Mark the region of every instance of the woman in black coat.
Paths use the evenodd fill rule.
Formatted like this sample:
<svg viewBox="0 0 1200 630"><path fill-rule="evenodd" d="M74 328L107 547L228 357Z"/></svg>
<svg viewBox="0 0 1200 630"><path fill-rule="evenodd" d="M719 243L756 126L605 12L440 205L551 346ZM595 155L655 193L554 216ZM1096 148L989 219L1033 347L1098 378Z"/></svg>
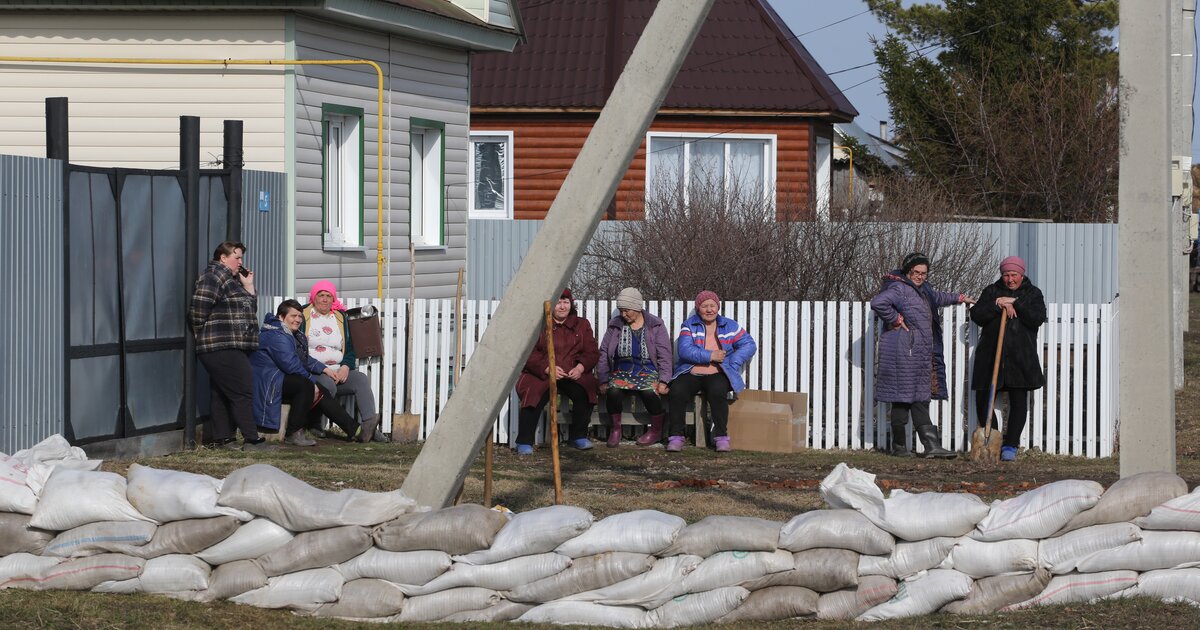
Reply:
<svg viewBox="0 0 1200 630"><path fill-rule="evenodd" d="M1001 455L1002 461L1014 461L1020 437L1027 420L1029 393L1045 385L1045 377L1039 360L1040 354L1037 344L1038 328L1047 321L1047 310L1042 292L1025 275L1025 262L1017 256L1009 256L1000 263L1001 278L984 289L970 314L971 318L981 329L980 339L975 358L972 387L976 392L977 411L981 424L988 413L992 372L1003 311L1008 315L996 392L1009 392L1009 417L1006 424ZM998 427L994 414L990 420L993 427Z"/></svg>

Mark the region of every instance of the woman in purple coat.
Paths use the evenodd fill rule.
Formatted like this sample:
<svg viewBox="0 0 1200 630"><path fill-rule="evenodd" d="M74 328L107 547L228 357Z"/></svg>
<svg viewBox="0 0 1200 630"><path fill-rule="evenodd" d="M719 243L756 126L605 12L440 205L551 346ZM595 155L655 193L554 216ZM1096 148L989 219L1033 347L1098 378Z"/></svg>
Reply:
<svg viewBox="0 0 1200 630"><path fill-rule="evenodd" d="M975 303L966 295L937 291L926 283L929 270L929 260L923 253L913 252L904 257L901 269L884 276L882 290L871 302L871 308L884 323L884 330L879 340L875 401L890 403L891 445L890 454L901 457L913 457L906 445L905 427L911 414L914 429L924 447L926 457L952 458L957 455L941 446L937 429L930 419L929 406L938 382L935 361L934 319L940 317L939 308L959 303Z"/></svg>
<svg viewBox="0 0 1200 630"><path fill-rule="evenodd" d="M672 357L671 338L662 319L644 311L644 302L639 289L630 287L621 290L616 301L619 313L610 320L599 349L600 358L596 368L600 394L606 398L606 406L611 422L607 443L610 448L618 446L621 438L622 412L625 395L638 395L650 416L650 427L637 441L638 445L646 446L660 442L663 433L665 414L661 396L667 395L672 371Z"/></svg>

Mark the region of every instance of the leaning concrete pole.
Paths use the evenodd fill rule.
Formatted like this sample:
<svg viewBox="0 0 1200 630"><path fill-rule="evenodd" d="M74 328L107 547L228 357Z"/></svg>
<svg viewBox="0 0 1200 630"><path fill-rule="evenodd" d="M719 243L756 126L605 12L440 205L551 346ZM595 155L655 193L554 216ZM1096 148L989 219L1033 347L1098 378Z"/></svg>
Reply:
<svg viewBox="0 0 1200 630"><path fill-rule="evenodd" d="M420 504L437 507L449 505L484 442L493 418L498 414L541 327L542 301L556 298L578 262L703 23L713 0L661 0L647 25L532 244L454 392L404 482L401 489Z"/></svg>
<svg viewBox="0 0 1200 630"><path fill-rule="evenodd" d="M1120 98L1122 107L1120 173L1119 177L1120 261L1119 284L1121 295L1119 366L1120 469L1122 477L1148 471L1175 471L1175 424L1171 267L1175 246L1171 238L1173 212L1170 194L1170 19L1170 0L1120 2Z"/></svg>

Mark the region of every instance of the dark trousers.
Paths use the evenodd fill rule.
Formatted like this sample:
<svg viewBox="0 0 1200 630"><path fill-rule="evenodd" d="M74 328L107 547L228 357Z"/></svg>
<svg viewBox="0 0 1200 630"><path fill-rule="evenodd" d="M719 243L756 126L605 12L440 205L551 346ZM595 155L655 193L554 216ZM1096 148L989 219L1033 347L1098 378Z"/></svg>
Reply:
<svg viewBox="0 0 1200 630"><path fill-rule="evenodd" d="M1020 437L1028 419L1029 395L1031 390L1025 389L1009 389L1005 388L997 391L997 399L1000 392L1007 392L1009 400L1009 412L1004 432L1003 446L1018 447ZM976 390L976 398L977 416L980 420L980 426L984 425L982 420L986 417L989 404L989 390ZM993 428L999 428L995 412L990 420Z"/></svg>
<svg viewBox="0 0 1200 630"><path fill-rule="evenodd" d="M911 414L913 427L917 429L923 426L933 424L929 413L930 401L909 403L891 403L889 420L894 434L902 432Z"/></svg>
<svg viewBox="0 0 1200 630"><path fill-rule="evenodd" d="M557 392L571 401L572 405L571 419L569 431L569 439L573 440L587 437L587 431L590 420L592 408L587 392L581 385L570 379L557 380ZM537 426L542 411L549 402L549 392L547 391L537 405L533 407L521 407L519 411L516 444L533 445Z"/></svg>
<svg viewBox="0 0 1200 630"><path fill-rule="evenodd" d="M732 387L726 375L719 371L715 374L698 376L689 372L681 375L672 381L670 385L668 412L669 416L668 436L683 436L685 428L685 414L687 405L698 393L702 393L707 401L713 424L712 438L727 436L728 414L728 393L732 391ZM703 430L700 426L697 431Z"/></svg>
<svg viewBox="0 0 1200 630"><path fill-rule="evenodd" d="M210 437L214 441L225 441L233 438L235 428L240 429L244 440L255 443L259 438L254 422L252 409L253 391L253 375L248 353L240 350L220 350L197 355L209 376L210 390L210 421L205 431L206 439Z"/></svg>
<svg viewBox="0 0 1200 630"><path fill-rule="evenodd" d="M282 401L291 406L286 422L286 434L292 434L308 427L309 412L313 405L314 395L314 386L312 382L301 376L290 374L284 374L282 389ZM281 418L281 422L285 419Z"/></svg>
<svg viewBox="0 0 1200 630"><path fill-rule="evenodd" d="M661 415L664 411L662 401L659 395L654 390L627 390L610 387L606 395L606 409L609 414L615 414L622 413L625 396L637 396L642 402L648 413L652 416Z"/></svg>
<svg viewBox="0 0 1200 630"><path fill-rule="evenodd" d="M323 394L321 399L309 413L305 424L305 428L319 428L321 415L327 416L333 424L337 425L348 437L353 438L358 428L358 422L336 400L336 388L331 390L319 379L318 384Z"/></svg>

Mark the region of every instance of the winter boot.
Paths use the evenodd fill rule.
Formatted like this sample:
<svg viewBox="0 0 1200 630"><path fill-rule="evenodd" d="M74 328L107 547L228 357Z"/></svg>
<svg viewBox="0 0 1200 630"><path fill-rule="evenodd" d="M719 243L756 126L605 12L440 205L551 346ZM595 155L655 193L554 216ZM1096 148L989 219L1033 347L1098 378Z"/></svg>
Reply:
<svg viewBox="0 0 1200 630"><path fill-rule="evenodd" d="M905 458L911 458L915 455L907 448L905 431L908 422L902 424L891 424L891 442L889 454L893 456Z"/></svg>
<svg viewBox="0 0 1200 630"><path fill-rule="evenodd" d="M932 424L928 424L917 428L917 431L924 449L924 458L952 459L957 457L957 453L943 448L940 443L937 427Z"/></svg>
<svg viewBox="0 0 1200 630"><path fill-rule="evenodd" d="M685 440L684 436L670 436L667 445L666 450L670 452L679 452L683 450L685 444Z"/></svg>
<svg viewBox="0 0 1200 630"><path fill-rule="evenodd" d="M664 427L665 417L664 413L650 417L650 428L645 431L637 440L637 444L641 446L648 446L660 442L663 436L662 432Z"/></svg>
<svg viewBox="0 0 1200 630"><path fill-rule="evenodd" d="M620 445L622 428L621 416L620 412L615 414L611 414L611 422L608 436L606 444L607 448L614 448Z"/></svg>

